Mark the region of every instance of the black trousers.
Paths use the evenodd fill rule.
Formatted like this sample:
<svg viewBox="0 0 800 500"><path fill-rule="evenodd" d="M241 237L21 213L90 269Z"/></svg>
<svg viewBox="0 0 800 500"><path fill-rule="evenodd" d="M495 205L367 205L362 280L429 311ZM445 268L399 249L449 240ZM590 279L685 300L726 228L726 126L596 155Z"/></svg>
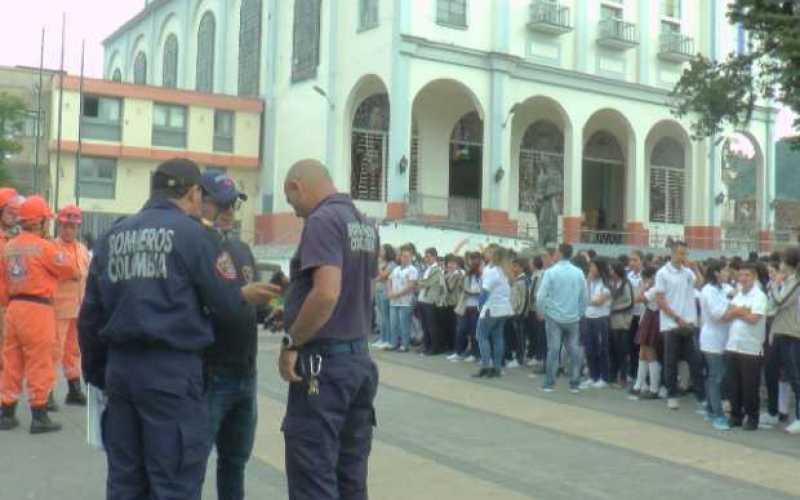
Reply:
<svg viewBox="0 0 800 500"><path fill-rule="evenodd" d="M781 352L784 343L782 336L777 336L770 345L766 340L764 346L764 372L765 384L767 391L768 401L767 408L770 415L774 416L778 415L779 384L781 367ZM768 318L767 340L769 338L769 329L772 318Z"/></svg>
<svg viewBox="0 0 800 500"><path fill-rule="evenodd" d="M453 307L447 306L445 307L436 308L438 318L439 330L440 336L438 340L438 349L435 345L435 350L441 352L450 352L454 350L455 344L455 335L457 323L457 319Z"/></svg>
<svg viewBox="0 0 800 500"><path fill-rule="evenodd" d="M703 371L702 358L693 329L683 329L680 328L663 332L664 352L664 377L669 397L674 398L678 396L678 385L677 381L678 369L678 364L681 359L686 360L689 366L692 385L697 400L702 402L705 398L705 387Z"/></svg>
<svg viewBox="0 0 800 500"><path fill-rule="evenodd" d="M726 352L726 367L728 394L731 407L731 420L740 424L745 416L757 425L759 421L759 409L760 405L759 392L761 381L761 371L763 360L761 356L750 355L731 352Z"/></svg>
<svg viewBox="0 0 800 500"><path fill-rule="evenodd" d="M420 313L420 319L423 332L423 346L424 352L431 354L437 354L444 351L439 350L440 336L439 318L437 312L437 308L432 304L420 302L418 305Z"/></svg>
<svg viewBox="0 0 800 500"><path fill-rule="evenodd" d="M635 340L636 334L638 330L640 321L640 316L634 316L628 333L629 345L629 376L635 380L638 374L639 353L640 347Z"/></svg>
<svg viewBox="0 0 800 500"><path fill-rule="evenodd" d="M621 381L625 384L629 373L630 357L630 331L627 329L617 329L611 331L611 338L609 343L610 349L610 374L609 378L611 382Z"/></svg>
<svg viewBox="0 0 800 500"><path fill-rule="evenodd" d="M505 335L506 355L505 359L508 360L516 359L519 364L523 365L525 361L526 348L527 342L527 330L526 319L521 317L513 317L506 321L504 335Z"/></svg>

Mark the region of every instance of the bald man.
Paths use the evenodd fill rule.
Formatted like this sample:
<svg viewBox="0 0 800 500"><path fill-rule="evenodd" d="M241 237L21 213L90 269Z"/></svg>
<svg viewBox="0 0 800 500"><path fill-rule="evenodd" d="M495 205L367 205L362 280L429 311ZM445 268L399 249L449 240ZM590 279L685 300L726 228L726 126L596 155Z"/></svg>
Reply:
<svg viewBox="0 0 800 500"><path fill-rule="evenodd" d="M289 495L291 500L359 500L367 498L367 467L375 418L373 403L377 391L378 371L368 353L367 340L372 324L372 283L377 274L378 230L356 208L348 195L338 193L326 168L316 160L304 160L292 166L285 180L284 189L288 202L305 223L298 249L291 262L291 279L285 303L285 333L279 363L281 376L290 384L286 416L283 422Z"/></svg>

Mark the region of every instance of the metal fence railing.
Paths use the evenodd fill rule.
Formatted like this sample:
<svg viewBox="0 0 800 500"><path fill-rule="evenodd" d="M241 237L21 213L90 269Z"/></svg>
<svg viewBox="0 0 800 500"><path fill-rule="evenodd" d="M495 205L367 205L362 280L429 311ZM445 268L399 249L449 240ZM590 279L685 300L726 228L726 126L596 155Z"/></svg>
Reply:
<svg viewBox="0 0 800 500"><path fill-rule="evenodd" d="M660 53L673 54L688 57L694 56L694 38L678 33L662 33L659 38L660 46Z"/></svg>
<svg viewBox="0 0 800 500"><path fill-rule="evenodd" d="M630 44L636 44L639 40L638 30L636 24L613 18L600 21L599 26L599 35L600 39L614 40Z"/></svg>
<svg viewBox="0 0 800 500"><path fill-rule="evenodd" d="M570 15L570 7L555 3L549 0L534 0L530 6L530 20L531 24L545 24L556 27L567 28L571 28Z"/></svg>
<svg viewBox="0 0 800 500"><path fill-rule="evenodd" d="M470 230L481 230L481 199L449 196L436 196L413 192L408 194L408 206L406 218L412 222L432 223L442 226Z"/></svg>

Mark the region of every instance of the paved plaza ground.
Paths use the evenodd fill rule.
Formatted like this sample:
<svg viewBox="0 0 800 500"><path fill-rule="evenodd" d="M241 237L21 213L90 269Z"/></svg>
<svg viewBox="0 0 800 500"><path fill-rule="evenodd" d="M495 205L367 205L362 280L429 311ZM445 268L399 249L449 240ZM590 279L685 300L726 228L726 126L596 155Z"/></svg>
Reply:
<svg viewBox="0 0 800 500"><path fill-rule="evenodd" d="M504 379L476 382L468 377L475 366L451 363L440 357L431 359L412 354L375 353L381 372L381 387L377 403L379 424L371 458L370 497L375 500L568 499L710 499L741 500L800 498L800 437L791 437L777 430L715 432L695 412L695 405L687 398L679 412L669 412L662 401L631 402L621 390L596 390L578 395L568 393L562 379L556 392L548 395L538 390L542 379L529 379L527 370L512 370ZM0 500L79 500L104 498L105 456L84 445L84 414L81 409L65 408L55 416L65 424L65 431L54 435L30 436L27 432L29 413L22 410L23 428L0 434ZM286 388L274 369L278 337L263 335L259 345L259 425L254 455L247 472L248 499L287 499L283 469L283 443L279 428L284 409ZM214 499L214 459L212 454L203 498Z"/></svg>

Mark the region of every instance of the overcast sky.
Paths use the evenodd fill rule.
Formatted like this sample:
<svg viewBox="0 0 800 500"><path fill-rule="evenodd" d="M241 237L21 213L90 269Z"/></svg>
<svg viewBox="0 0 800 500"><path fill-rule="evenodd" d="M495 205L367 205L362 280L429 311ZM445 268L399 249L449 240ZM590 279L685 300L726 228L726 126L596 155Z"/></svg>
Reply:
<svg viewBox="0 0 800 500"><path fill-rule="evenodd" d="M10 66L21 65L39 67L41 30L45 27L45 67L57 69L59 65L61 24L62 13L66 12L66 23L65 66L69 73L80 74L81 40L86 40L85 72L88 76L101 77L103 60L102 40L143 8L145 0L0 0L4 3L13 4L13 7L6 6L0 20L0 65ZM791 134L791 114L785 111L779 116L777 129L779 137Z"/></svg>

